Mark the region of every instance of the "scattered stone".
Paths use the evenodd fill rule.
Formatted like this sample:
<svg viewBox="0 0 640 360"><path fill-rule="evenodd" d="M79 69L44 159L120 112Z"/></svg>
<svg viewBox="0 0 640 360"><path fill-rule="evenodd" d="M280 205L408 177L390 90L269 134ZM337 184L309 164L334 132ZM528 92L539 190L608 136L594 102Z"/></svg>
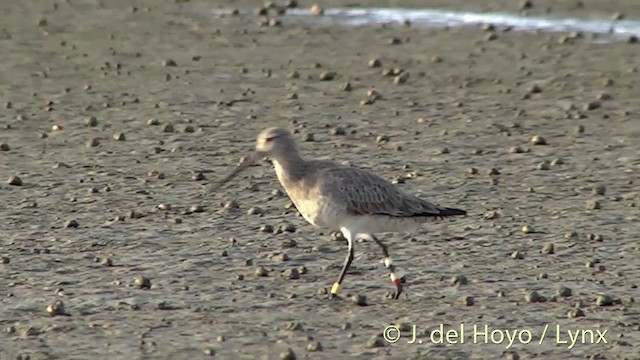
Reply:
<svg viewBox="0 0 640 360"><path fill-rule="evenodd" d="M570 309L567 313L567 318L573 318L580 317L584 317L585 315L582 309L578 308L572 308L574 309Z"/></svg>
<svg viewBox="0 0 640 360"><path fill-rule="evenodd" d="M473 306L474 304L474 298L470 296L466 296L462 298L462 303L466 306Z"/></svg>
<svg viewBox="0 0 640 360"><path fill-rule="evenodd" d="M8 144L3 142L4 143L0 143L0 151L8 151L10 150L10 146Z"/></svg>
<svg viewBox="0 0 640 360"><path fill-rule="evenodd" d="M586 202L586 209L589 210L594 210L601 209L601 205L598 201L594 199L591 199Z"/></svg>
<svg viewBox="0 0 640 360"><path fill-rule="evenodd" d="M535 145L546 145L547 143L545 139L542 136L536 135L531 138L531 143Z"/></svg>
<svg viewBox="0 0 640 360"><path fill-rule="evenodd" d="M495 32L489 32L484 36L484 40L488 42L489 41L497 40L498 36Z"/></svg>
<svg viewBox="0 0 640 360"><path fill-rule="evenodd" d="M23 184L22 180L17 176L10 176L7 182L8 185L17 186L22 186Z"/></svg>
<svg viewBox="0 0 640 360"><path fill-rule="evenodd" d="M98 121L96 117L92 116L89 116L85 121L85 126L88 127L94 127L98 126Z"/></svg>
<svg viewBox="0 0 640 360"><path fill-rule="evenodd" d="M192 175L192 180L195 181L201 181L206 180L206 176L201 172L197 172Z"/></svg>
<svg viewBox="0 0 640 360"><path fill-rule="evenodd" d="M264 224L266 225L262 225L259 230L264 233L273 233L274 231L273 226L268 224Z"/></svg>
<svg viewBox="0 0 640 360"><path fill-rule="evenodd" d="M315 135L312 133L306 133L303 140L306 142L314 142L315 140Z"/></svg>
<svg viewBox="0 0 640 360"><path fill-rule="evenodd" d="M288 233L292 233L296 231L297 230L295 225L294 225L290 223L286 222L280 225L279 224L278 231L279 233L283 233L287 232Z"/></svg>
<svg viewBox="0 0 640 360"><path fill-rule="evenodd" d="M351 297L352 302L357 305L360 306L367 306L367 300L365 295L361 295L357 294Z"/></svg>
<svg viewBox="0 0 640 360"><path fill-rule="evenodd" d="M167 59L162 61L162 66L167 67L173 67L177 66L177 63L173 60L171 59Z"/></svg>
<svg viewBox="0 0 640 360"><path fill-rule="evenodd" d="M263 214L263 210L259 207L255 206L252 206L252 207L248 209L247 214L250 215L258 215Z"/></svg>
<svg viewBox="0 0 640 360"><path fill-rule="evenodd" d="M454 275L450 280L450 284L459 286L462 285L467 285L468 283L468 282L467 278L463 275Z"/></svg>
<svg viewBox="0 0 640 360"><path fill-rule="evenodd" d="M554 254L554 247L553 243L548 243L543 246L542 251L543 254Z"/></svg>
<svg viewBox="0 0 640 360"><path fill-rule="evenodd" d="M589 102L584 104L583 106L583 110L585 111L589 111L597 109L601 107L601 103L598 101L591 101Z"/></svg>
<svg viewBox="0 0 640 360"><path fill-rule="evenodd" d="M79 224L77 220L73 219L68 219L70 220L65 221L64 226L66 228L78 228L79 226Z"/></svg>
<svg viewBox="0 0 640 360"><path fill-rule="evenodd" d="M100 145L99 139L97 138L92 138L88 140L86 144L87 147L96 147Z"/></svg>
<svg viewBox="0 0 640 360"><path fill-rule="evenodd" d="M494 175L500 175L500 171L498 169L494 168L490 168L487 173L487 174L491 176Z"/></svg>
<svg viewBox="0 0 640 360"><path fill-rule="evenodd" d="M109 257L104 257L100 259L100 264L107 267L112 267L113 265L112 259Z"/></svg>
<svg viewBox="0 0 640 360"><path fill-rule="evenodd" d="M548 161L544 160L546 161L541 162L537 165L537 169L542 171L546 171L550 169L550 165Z"/></svg>
<svg viewBox="0 0 640 360"><path fill-rule="evenodd" d="M324 71L326 72L322 72L319 77L319 80L324 81L330 81L335 79L337 75L337 73L332 71Z"/></svg>
<svg viewBox="0 0 640 360"><path fill-rule="evenodd" d="M380 60L376 58L369 60L368 65L369 67L374 68L381 67L381 65L382 65Z"/></svg>
<svg viewBox="0 0 640 360"><path fill-rule="evenodd" d="M598 185L592 189L592 193L595 195L605 195L606 191L606 187L603 185Z"/></svg>
<svg viewBox="0 0 640 360"><path fill-rule="evenodd" d="M292 280L299 279L300 277L300 275L297 269L293 268L289 269L287 269L283 272L283 276L284 276L288 279Z"/></svg>
<svg viewBox="0 0 640 360"><path fill-rule="evenodd" d="M542 92L542 88L539 85L535 84L528 88L528 93L532 94L536 93L540 93Z"/></svg>
<svg viewBox="0 0 640 360"><path fill-rule="evenodd" d="M522 232L526 234L533 233L534 231L533 227L532 227L528 225L524 225L523 227L522 225L521 232Z"/></svg>
<svg viewBox="0 0 640 360"><path fill-rule="evenodd" d="M599 294L596 299L596 305L601 306L610 306L614 305L615 301L613 297L607 294Z"/></svg>
<svg viewBox="0 0 640 360"><path fill-rule="evenodd" d="M258 277L267 277L268 275L268 271L262 266L260 266L255 269L255 275Z"/></svg>
<svg viewBox="0 0 640 360"><path fill-rule="evenodd" d="M134 281L134 285L140 289L150 289L152 285L151 286L151 281L149 278L140 275L135 277Z"/></svg>
<svg viewBox="0 0 640 360"><path fill-rule="evenodd" d="M524 257L524 255L518 251L514 251L511 255L512 258L518 260L523 259Z"/></svg>
<svg viewBox="0 0 640 360"><path fill-rule="evenodd" d="M312 352L322 351L323 349L323 348L320 342L316 341L311 341L307 346L307 351Z"/></svg>
<svg viewBox="0 0 640 360"><path fill-rule="evenodd" d="M381 144L383 144L389 141L391 139L386 135L378 135L376 139L376 143Z"/></svg>
<svg viewBox="0 0 640 360"><path fill-rule="evenodd" d="M572 296L572 290L569 288L564 286L560 286L557 290L556 294L560 297L568 297Z"/></svg>
<svg viewBox="0 0 640 360"><path fill-rule="evenodd" d="M160 123L158 119L152 118L147 121L147 125L152 126L158 126Z"/></svg>
<svg viewBox="0 0 640 360"><path fill-rule="evenodd" d="M293 248L297 246L297 242L295 240L291 239L286 239L282 241L282 248L284 249L289 248Z"/></svg>
<svg viewBox="0 0 640 360"><path fill-rule="evenodd" d="M543 296L539 294L535 291L528 291L526 292L525 293L525 301L529 303L546 302L547 299Z"/></svg>
<svg viewBox="0 0 640 360"><path fill-rule="evenodd" d="M56 301L52 303L47 306L47 312L51 317L58 316L68 316L68 314L66 311L64 304L61 300L56 300Z"/></svg>
<svg viewBox="0 0 640 360"><path fill-rule="evenodd" d="M126 139L125 133L119 132L113 135L113 139L116 141L125 141Z"/></svg>
<svg viewBox="0 0 640 360"><path fill-rule="evenodd" d="M367 345L365 345L369 348L375 348L384 347L385 345L384 339L380 336L378 335L374 335L367 341Z"/></svg>
<svg viewBox="0 0 640 360"><path fill-rule="evenodd" d="M509 153L522 153L525 151L519 146L513 146L509 148Z"/></svg>
<svg viewBox="0 0 640 360"><path fill-rule="evenodd" d="M310 13L314 16L320 16L324 15L324 9L317 4L313 4L310 9Z"/></svg>
<svg viewBox="0 0 640 360"><path fill-rule="evenodd" d="M204 212L204 208L203 206L199 204L195 204L195 205L190 206L188 213L200 213Z"/></svg>
<svg viewBox="0 0 640 360"><path fill-rule="evenodd" d="M162 131L166 133L170 133L174 132L174 126L171 124L167 124L163 127Z"/></svg>
<svg viewBox="0 0 640 360"><path fill-rule="evenodd" d="M280 359L283 360L295 360L297 359L295 354L291 348L288 349L280 354Z"/></svg>

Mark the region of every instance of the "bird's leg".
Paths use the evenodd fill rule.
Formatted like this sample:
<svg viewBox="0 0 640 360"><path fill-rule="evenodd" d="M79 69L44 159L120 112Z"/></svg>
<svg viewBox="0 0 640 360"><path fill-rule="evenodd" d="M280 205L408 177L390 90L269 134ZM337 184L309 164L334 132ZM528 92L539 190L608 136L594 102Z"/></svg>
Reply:
<svg viewBox="0 0 640 360"><path fill-rule="evenodd" d="M354 258L354 251L353 240L350 234L344 234L347 239L348 243L348 253L341 271L338 279L333 285L331 289L331 297L332 299L336 298L339 291L342 283L347 272Z"/></svg>
<svg viewBox="0 0 640 360"><path fill-rule="evenodd" d="M390 271L390 277L395 287L395 294L393 295L393 299L398 299L401 294L403 290L402 284L406 281L404 277L397 277L396 272L396 268L393 264L388 252L387 246L378 239L373 235L371 235L372 239L382 248L384 258L383 259L383 263L386 268Z"/></svg>

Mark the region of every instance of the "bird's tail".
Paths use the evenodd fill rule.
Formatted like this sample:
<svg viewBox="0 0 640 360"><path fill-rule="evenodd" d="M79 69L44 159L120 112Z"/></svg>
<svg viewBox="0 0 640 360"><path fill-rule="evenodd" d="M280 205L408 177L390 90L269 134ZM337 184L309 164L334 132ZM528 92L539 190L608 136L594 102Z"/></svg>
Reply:
<svg viewBox="0 0 640 360"><path fill-rule="evenodd" d="M467 212L463 210L451 208L439 208L440 212L439 216L443 217L456 216L463 216L467 214Z"/></svg>

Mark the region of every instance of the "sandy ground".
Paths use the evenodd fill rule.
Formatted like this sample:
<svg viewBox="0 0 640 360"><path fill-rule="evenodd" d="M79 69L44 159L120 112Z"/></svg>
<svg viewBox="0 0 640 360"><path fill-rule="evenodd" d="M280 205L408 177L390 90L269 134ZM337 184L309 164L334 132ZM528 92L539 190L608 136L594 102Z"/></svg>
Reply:
<svg viewBox="0 0 640 360"><path fill-rule="evenodd" d="M215 2L215 6L243 9L250 15L220 18L201 12L214 6L211 1L135 1L136 12L125 0L52 2L42 1L1 1L0 49L0 171L0 257L0 359L294 359L401 359L588 359L640 359L640 261L639 188L640 146L638 43L594 44L567 34L498 32L491 42L481 29L421 29L413 27L373 27L351 28L306 26L282 16L280 27L261 26L252 11L259 1ZM400 270L407 272L407 296L395 302L384 297L392 289L375 243L358 242L353 269L344 282L342 300L329 301L325 292L336 279L346 253L346 244L307 224L290 205L266 162L215 194L208 189L212 182L226 174L253 145L255 135L266 126L283 126L295 131L305 154L355 163L389 178L407 178L403 187L437 203L469 210L467 218L430 224L414 234L383 235ZM570 1L534 1L533 13L559 12L588 17L640 14L637 1L583 1L583 8ZM434 1L434 5L518 12L516 1ZM465 324L464 343L436 344L441 323L445 332ZM380 336L387 325L399 326L404 336L393 345ZM47 305L62 301L66 315L48 316ZM294 225L296 232L262 232L267 224L278 230L283 222ZM381 73L398 68L410 75L399 80ZM366 5L416 5L418 1L370 2ZM359 306L350 300L352 293L366 296L368 306ZM414 324L421 343L408 344ZM141 275L151 282L148 290L135 281ZM496 331L488 340L473 329ZM322 72L335 72L333 80L320 81ZM518 335L512 347L502 331ZM569 331L580 336L570 350ZM382 96L374 102L366 93L372 89ZM18 176L22 186L8 184L10 176ZM547 142L537 145L530 141L536 134ZM255 276L261 266L268 276ZM375 58L382 67L367 66Z"/></svg>

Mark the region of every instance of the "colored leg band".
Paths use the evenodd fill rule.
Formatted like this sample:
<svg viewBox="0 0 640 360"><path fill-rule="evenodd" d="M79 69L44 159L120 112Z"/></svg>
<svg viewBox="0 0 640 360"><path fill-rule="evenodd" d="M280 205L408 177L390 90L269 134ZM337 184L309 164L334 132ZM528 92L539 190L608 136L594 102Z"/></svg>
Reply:
<svg viewBox="0 0 640 360"><path fill-rule="evenodd" d="M340 288L340 284L336 282L337 283L334 283L331 289L331 293L333 294L337 294L339 292Z"/></svg>

